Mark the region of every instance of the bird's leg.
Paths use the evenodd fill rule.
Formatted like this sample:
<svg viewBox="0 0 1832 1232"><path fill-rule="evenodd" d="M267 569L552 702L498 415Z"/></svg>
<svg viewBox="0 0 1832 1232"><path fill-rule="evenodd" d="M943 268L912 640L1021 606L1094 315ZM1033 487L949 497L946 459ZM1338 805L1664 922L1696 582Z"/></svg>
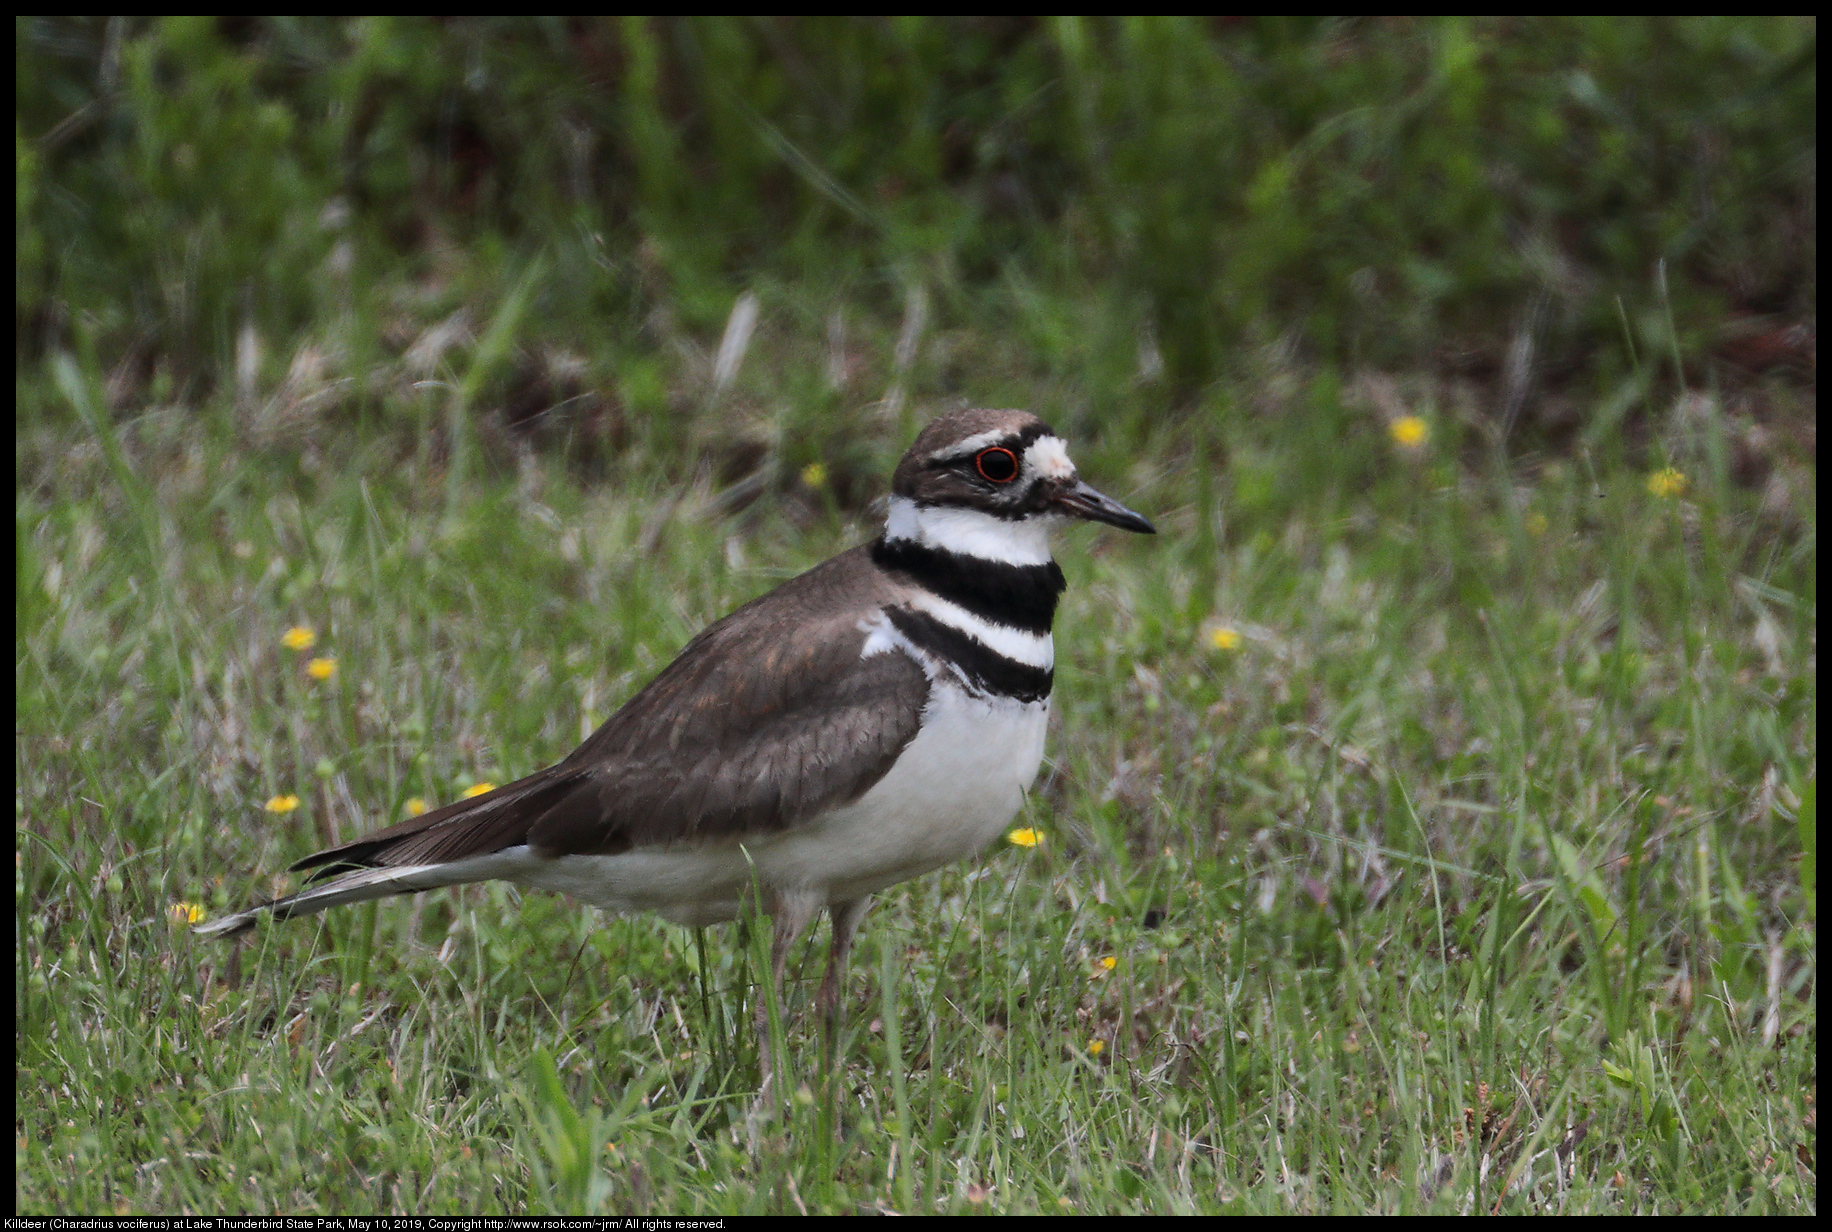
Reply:
<svg viewBox="0 0 1832 1232"><path fill-rule="evenodd" d="M837 1146L842 1136L842 1118L836 1097L838 1084L834 1077L841 1021L841 1007L850 953L858 929L869 909L870 895L863 895L856 899L829 904L831 924L831 946L829 959L817 999L823 1023L823 1074L820 1121L828 1149Z"/></svg>
<svg viewBox="0 0 1832 1232"><path fill-rule="evenodd" d="M836 1045L840 1006L851 949L858 929L869 909L870 897L866 895L847 902L831 904L830 909L832 932L830 957L819 995L819 1002L825 1026L829 1051Z"/></svg>
<svg viewBox="0 0 1832 1232"><path fill-rule="evenodd" d="M772 891L768 895L769 911L773 919L770 984L758 992L755 1010L755 1022L759 1049L761 1080L757 1108L767 1107L772 1100L775 1059L770 1027L770 1007L772 996L777 1006L778 1036L780 1040L785 1019L782 991L787 959L791 946L818 910L819 901L810 894Z"/></svg>

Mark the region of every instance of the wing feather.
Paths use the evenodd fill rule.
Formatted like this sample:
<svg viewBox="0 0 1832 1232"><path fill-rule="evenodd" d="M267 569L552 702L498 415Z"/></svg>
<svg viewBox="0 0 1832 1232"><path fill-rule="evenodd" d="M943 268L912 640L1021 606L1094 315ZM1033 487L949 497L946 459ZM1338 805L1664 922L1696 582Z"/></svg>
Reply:
<svg viewBox="0 0 1832 1232"><path fill-rule="evenodd" d="M526 844L540 855L613 854L639 847L780 832L860 797L887 772L919 727L930 685L921 665L901 651L863 656L868 622L890 597L888 579L861 547L810 570L706 629L662 672L562 762L472 800L461 801L307 858L294 868L315 868L319 878L350 870L454 861Z"/></svg>

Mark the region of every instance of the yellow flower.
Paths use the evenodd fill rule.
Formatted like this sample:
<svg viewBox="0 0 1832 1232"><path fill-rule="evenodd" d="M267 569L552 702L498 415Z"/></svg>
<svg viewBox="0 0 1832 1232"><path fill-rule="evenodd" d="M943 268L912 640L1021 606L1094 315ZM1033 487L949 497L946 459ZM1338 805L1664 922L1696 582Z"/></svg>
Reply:
<svg viewBox="0 0 1832 1232"><path fill-rule="evenodd" d="M1105 956L1098 961L1100 965L1104 970L1111 971L1117 966L1117 960L1116 956Z"/></svg>
<svg viewBox="0 0 1832 1232"><path fill-rule="evenodd" d="M336 671L337 662L336 658L321 657L311 659L307 666L307 673L315 679L322 681L331 677Z"/></svg>
<svg viewBox="0 0 1832 1232"><path fill-rule="evenodd" d="M278 814L290 813L299 807L300 801L296 795L278 795L269 799L264 806L266 811Z"/></svg>
<svg viewBox="0 0 1832 1232"><path fill-rule="evenodd" d="M1208 636L1211 647L1219 651L1232 651L1238 649L1242 643L1242 635L1236 630L1230 627L1223 626L1212 629Z"/></svg>
<svg viewBox="0 0 1832 1232"><path fill-rule="evenodd" d="M423 798L413 797L404 802L408 817L416 817L428 811L426 802Z"/></svg>
<svg viewBox="0 0 1832 1232"><path fill-rule="evenodd" d="M803 483L810 488L819 489L825 485L827 478L827 471L823 463L816 461L808 464L800 471L800 477Z"/></svg>
<svg viewBox="0 0 1832 1232"><path fill-rule="evenodd" d="M1536 511L1528 514L1524 520L1524 529L1533 537L1543 536L1549 528L1549 522L1545 514Z"/></svg>
<svg viewBox="0 0 1832 1232"><path fill-rule="evenodd" d="M1416 416L1405 416L1393 421L1389 428L1390 435L1397 445L1407 449L1419 449L1429 440L1429 426L1423 418Z"/></svg>
<svg viewBox="0 0 1832 1232"><path fill-rule="evenodd" d="M1657 498L1666 499L1677 497L1685 491L1688 485L1688 479L1684 474L1676 469L1669 467L1650 474L1647 485L1649 492Z"/></svg>
<svg viewBox="0 0 1832 1232"><path fill-rule="evenodd" d="M493 791L497 786L493 783L485 781L473 784L462 793L462 797L468 799Z"/></svg>
<svg viewBox="0 0 1832 1232"><path fill-rule="evenodd" d="M282 643L289 649L299 651L308 650L316 644L316 635L310 628L303 626L293 626L282 636Z"/></svg>
<svg viewBox="0 0 1832 1232"><path fill-rule="evenodd" d="M1014 845L1027 848L1032 848L1040 844L1043 840L1043 833L1033 828L1021 828L1009 832L1007 836L1009 842Z"/></svg>
<svg viewBox="0 0 1832 1232"><path fill-rule="evenodd" d="M203 919L205 913L203 908L200 904L189 902L181 901L173 904L169 910L171 917L176 924L194 924Z"/></svg>
<svg viewBox="0 0 1832 1232"><path fill-rule="evenodd" d="M1087 1046L1087 1050L1091 1056L1099 1056L1104 1050L1105 1046L1104 1041L1096 1038L1090 1040Z"/></svg>

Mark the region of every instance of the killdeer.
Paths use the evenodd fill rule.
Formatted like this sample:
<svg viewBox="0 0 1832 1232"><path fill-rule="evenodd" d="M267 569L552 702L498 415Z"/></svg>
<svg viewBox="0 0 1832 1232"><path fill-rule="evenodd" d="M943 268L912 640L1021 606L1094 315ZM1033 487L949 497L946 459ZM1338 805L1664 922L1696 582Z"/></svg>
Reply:
<svg viewBox="0 0 1832 1232"><path fill-rule="evenodd" d="M925 427L897 466L883 534L806 572L705 629L668 666L567 758L528 777L307 857L291 867L313 873L302 891L199 926L198 933L219 937L249 930L263 913L284 919L360 901L494 879L565 893L614 913L652 911L680 925L701 926L737 918L754 886L772 918L772 979L779 990L790 945L822 907L832 915L830 958L818 999L833 1019L853 939L873 893L971 855L986 846L1017 813L1041 763L1053 677L1052 617L1066 581L1050 552L1050 531L1075 518L1153 534L1150 522L1079 480L1062 439L1034 415L1016 410L959 410Z"/></svg>

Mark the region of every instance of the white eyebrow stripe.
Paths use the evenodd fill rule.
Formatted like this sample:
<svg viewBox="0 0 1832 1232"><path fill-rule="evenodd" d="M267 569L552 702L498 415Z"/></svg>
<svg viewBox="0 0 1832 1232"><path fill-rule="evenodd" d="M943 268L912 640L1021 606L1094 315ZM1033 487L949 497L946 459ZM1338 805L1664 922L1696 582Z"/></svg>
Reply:
<svg viewBox="0 0 1832 1232"><path fill-rule="evenodd" d="M909 605L932 616L944 624L975 639L1000 656L1034 668L1054 669L1053 638L1048 634L1038 634L989 621L950 601L926 591L918 591L909 599Z"/></svg>
<svg viewBox="0 0 1832 1232"><path fill-rule="evenodd" d="M996 444L1012 435L1005 429L992 429L964 439L947 448L932 452L929 456L930 462L938 462L968 456L988 446Z"/></svg>

